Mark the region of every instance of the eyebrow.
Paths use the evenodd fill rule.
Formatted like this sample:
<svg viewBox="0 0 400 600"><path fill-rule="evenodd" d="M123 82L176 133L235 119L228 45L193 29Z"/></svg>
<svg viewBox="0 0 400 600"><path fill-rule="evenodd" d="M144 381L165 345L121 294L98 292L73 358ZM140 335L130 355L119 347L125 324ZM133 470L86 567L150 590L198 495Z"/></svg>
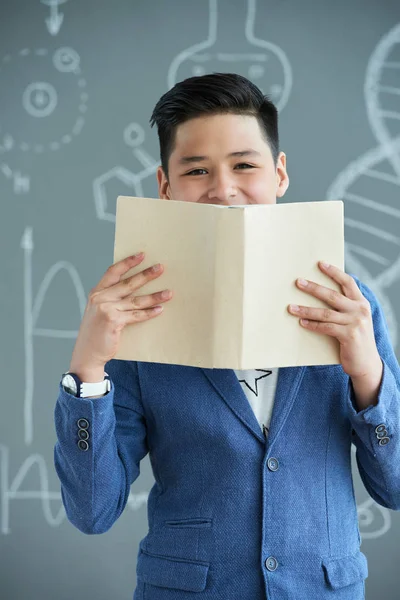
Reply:
<svg viewBox="0 0 400 600"><path fill-rule="evenodd" d="M195 155L193 156L184 156L180 158L178 162L183 165L204 161L209 159L209 157L205 155ZM238 157L256 156L261 157L261 155L258 151L251 149L247 149L241 151L233 152L225 156L225 158Z"/></svg>

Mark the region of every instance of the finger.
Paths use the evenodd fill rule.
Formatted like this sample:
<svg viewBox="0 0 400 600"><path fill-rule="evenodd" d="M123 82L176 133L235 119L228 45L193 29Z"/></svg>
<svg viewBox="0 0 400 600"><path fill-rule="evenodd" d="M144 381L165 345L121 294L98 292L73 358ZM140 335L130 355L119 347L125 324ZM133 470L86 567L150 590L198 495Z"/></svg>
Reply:
<svg viewBox="0 0 400 600"><path fill-rule="evenodd" d="M120 282L122 276L132 268L136 266L141 263L144 257L144 252L131 256L127 257L115 263L108 268L103 276L97 286L93 288L92 292L97 292L110 287Z"/></svg>
<svg viewBox="0 0 400 600"><path fill-rule="evenodd" d="M155 317L159 315L163 312L163 306L157 304L157 306L145 309L137 310L127 310L119 312L119 321L124 325L142 322Z"/></svg>
<svg viewBox="0 0 400 600"><path fill-rule="evenodd" d="M323 261L319 261L318 265L322 271L330 277L340 285L346 297L353 300L360 300L362 296L362 293L352 276L346 273L334 265L325 266Z"/></svg>
<svg viewBox="0 0 400 600"><path fill-rule="evenodd" d="M296 284L301 290L322 300L331 307L335 308L337 310L345 312L351 312L353 300L348 298L338 291L318 284L309 280L296 279ZM306 280L306 285L302 282Z"/></svg>
<svg viewBox="0 0 400 600"><path fill-rule="evenodd" d="M117 309L121 311L143 310L144 309L150 308L159 304L167 302L172 299L173 293L169 290L163 290L162 292L158 292L153 294L141 296L136 296L133 294L129 297L122 299L116 306Z"/></svg>
<svg viewBox="0 0 400 600"><path fill-rule="evenodd" d="M329 322L347 326L351 321L351 314L338 312L331 308L318 308L305 306L289 305L288 310L291 314L300 318L314 320L324 322Z"/></svg>
<svg viewBox="0 0 400 600"><path fill-rule="evenodd" d="M130 277L125 278L115 285L110 288L107 295L110 299L110 301L115 301L129 296L150 281L159 277L164 272L164 266L159 263L141 271ZM104 295L102 294L102 300Z"/></svg>
<svg viewBox="0 0 400 600"><path fill-rule="evenodd" d="M346 338L347 331L347 327L333 323L327 323L310 320L306 320L306 322L302 319L300 319L299 324L304 328L314 332L330 336L335 338L341 343L345 342Z"/></svg>

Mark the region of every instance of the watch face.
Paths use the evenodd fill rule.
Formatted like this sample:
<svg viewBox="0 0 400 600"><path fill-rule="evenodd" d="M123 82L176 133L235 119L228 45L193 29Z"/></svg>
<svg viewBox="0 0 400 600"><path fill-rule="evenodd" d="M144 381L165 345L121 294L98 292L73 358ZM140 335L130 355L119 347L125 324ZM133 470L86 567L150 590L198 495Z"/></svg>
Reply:
<svg viewBox="0 0 400 600"><path fill-rule="evenodd" d="M64 375L62 381L62 385L65 390L73 395L77 394L77 387L75 379L71 376L71 375L68 374Z"/></svg>

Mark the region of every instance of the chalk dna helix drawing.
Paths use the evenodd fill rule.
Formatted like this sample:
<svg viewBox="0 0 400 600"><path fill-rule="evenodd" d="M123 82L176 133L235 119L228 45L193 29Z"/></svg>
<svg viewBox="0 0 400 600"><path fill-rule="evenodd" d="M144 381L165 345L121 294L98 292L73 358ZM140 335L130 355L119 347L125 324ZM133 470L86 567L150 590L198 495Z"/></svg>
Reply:
<svg viewBox="0 0 400 600"><path fill-rule="evenodd" d="M345 258L347 270L356 274L368 285L372 288L378 297L384 310L394 349L397 345L398 337L397 317L386 291L400 276L400 204L399 200L400 184L400 24L396 24L380 41L373 52L367 66L364 93L368 119L372 131L376 138L378 145L353 161L337 177L327 192L327 199L341 198L345 203Z"/></svg>
<svg viewBox="0 0 400 600"><path fill-rule="evenodd" d="M386 291L398 280L400 272L400 238L399 234L400 212L399 198L400 184L400 23L383 36L372 53L367 65L364 92L368 120L378 145L353 161L338 175L328 190L327 199L342 198L346 205L345 228L345 254L346 270L357 274L377 295L385 313L392 344L396 349L398 338L397 316ZM375 538L383 535L391 528L391 513L369 497L357 507L362 538ZM352 451L354 457L356 450L354 445Z"/></svg>

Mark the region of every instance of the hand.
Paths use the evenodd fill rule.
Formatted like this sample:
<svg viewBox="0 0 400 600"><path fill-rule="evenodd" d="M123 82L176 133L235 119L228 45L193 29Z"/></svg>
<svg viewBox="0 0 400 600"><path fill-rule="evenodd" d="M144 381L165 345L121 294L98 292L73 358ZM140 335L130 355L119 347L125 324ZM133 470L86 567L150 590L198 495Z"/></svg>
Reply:
<svg viewBox="0 0 400 600"><path fill-rule="evenodd" d="M310 281L307 286L302 286L300 280L296 280L297 286L303 291L312 295L328 304L332 308L319 308L300 306L298 312L292 309L293 304L288 306L288 310L291 314L301 317L300 324L308 330L335 337L339 341L340 347L340 361L345 372L351 377L358 378L363 377L369 373L371 369L382 363L376 346L373 325L370 303L363 295L353 278L334 265L324 267L322 261L318 263L320 270L330 277L341 286L342 293Z"/></svg>
<svg viewBox="0 0 400 600"><path fill-rule="evenodd" d="M168 290L147 295L137 295L136 291L149 281L160 276L163 272L163 265L159 265L159 270L153 270L154 266L141 271L130 277L122 279L124 274L141 263L144 257L144 253L140 255L130 256L110 266L105 273L97 286L90 291L87 304L73 352L69 370L74 372L97 373L101 372L105 364L114 357L117 352L121 333L124 327L129 324L145 321L158 315L163 310L160 304L171 299L173 293Z"/></svg>

